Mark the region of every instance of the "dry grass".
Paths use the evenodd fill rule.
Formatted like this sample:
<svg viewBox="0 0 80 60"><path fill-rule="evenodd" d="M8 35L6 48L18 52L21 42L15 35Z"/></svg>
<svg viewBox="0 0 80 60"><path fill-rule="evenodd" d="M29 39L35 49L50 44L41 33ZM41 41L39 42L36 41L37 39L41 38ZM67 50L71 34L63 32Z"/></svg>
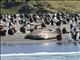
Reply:
<svg viewBox="0 0 80 60"><path fill-rule="evenodd" d="M56 1L49 0L47 1L48 0L42 1L44 0L38 1L30 0L32 1L28 1L26 4L28 3L29 4L34 7L36 6L41 8L42 7L46 10L54 12L60 11L69 12L80 12L80 1L74 1L76 0L72 1L67 0L65 1L58 1L60 0ZM12 7L14 8L6 9L1 8L1 13L17 13L18 9L18 7Z"/></svg>

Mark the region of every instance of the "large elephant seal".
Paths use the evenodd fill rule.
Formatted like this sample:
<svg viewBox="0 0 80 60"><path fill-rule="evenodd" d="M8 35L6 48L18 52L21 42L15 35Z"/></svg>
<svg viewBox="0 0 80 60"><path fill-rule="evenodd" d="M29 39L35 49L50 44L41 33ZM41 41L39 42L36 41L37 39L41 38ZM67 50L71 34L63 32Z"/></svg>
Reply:
<svg viewBox="0 0 80 60"><path fill-rule="evenodd" d="M57 34L52 31L48 29L41 29L39 30L33 31L33 32L26 36L25 35L25 39L31 39L36 40L49 39L55 38Z"/></svg>

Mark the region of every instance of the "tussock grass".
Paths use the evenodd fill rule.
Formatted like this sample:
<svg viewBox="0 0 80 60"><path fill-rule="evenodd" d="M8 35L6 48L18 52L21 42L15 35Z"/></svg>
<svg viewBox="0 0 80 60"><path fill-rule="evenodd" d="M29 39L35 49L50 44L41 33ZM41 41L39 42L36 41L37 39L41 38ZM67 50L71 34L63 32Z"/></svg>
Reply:
<svg viewBox="0 0 80 60"><path fill-rule="evenodd" d="M34 7L43 8L46 10L54 12L60 12L58 11L69 12L80 12L80 1L79 0L69 1L71 0L66 0L60 1L62 0L57 0L51 1L53 0L44 0L46 1L40 0L41 1L33 0L29 0L31 1L25 2L26 6L28 4L32 6L34 9ZM7 9L1 8L0 14L1 13L17 13L20 8L19 9L17 5L17 8L15 5L15 7Z"/></svg>

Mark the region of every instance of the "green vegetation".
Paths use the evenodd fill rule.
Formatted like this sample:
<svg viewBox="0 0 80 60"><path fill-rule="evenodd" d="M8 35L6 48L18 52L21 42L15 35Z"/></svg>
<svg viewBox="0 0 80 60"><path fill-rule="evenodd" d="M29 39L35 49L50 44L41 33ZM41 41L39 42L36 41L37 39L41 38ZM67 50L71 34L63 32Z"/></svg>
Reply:
<svg viewBox="0 0 80 60"><path fill-rule="evenodd" d="M49 0L44 0L46 1L40 0L27 0L29 1L25 0L26 1L28 2L21 2L23 3L19 2L21 4L14 6L16 7L6 8L1 8L1 12L0 13L17 13L19 9L20 10L22 7L20 6L25 4L28 5L32 8L35 8L37 10L41 10L42 8L48 11L55 12L63 11L64 12L80 12L80 1L78 0L71 1L69 0L53 0L55 1ZM16 4L18 3L14 2L17 0L12 1ZM5 0L0 1L3 3L4 1ZM26 10L26 9L25 8L25 10Z"/></svg>

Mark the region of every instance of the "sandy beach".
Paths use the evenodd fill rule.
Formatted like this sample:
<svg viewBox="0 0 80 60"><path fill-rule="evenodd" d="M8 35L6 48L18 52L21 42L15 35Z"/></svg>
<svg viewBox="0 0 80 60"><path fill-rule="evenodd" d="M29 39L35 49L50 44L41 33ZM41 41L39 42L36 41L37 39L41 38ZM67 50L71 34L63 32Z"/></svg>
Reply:
<svg viewBox="0 0 80 60"><path fill-rule="evenodd" d="M39 44L52 42L57 42L55 43L60 42L55 39L40 40L36 40L26 39L23 38L28 34L15 34L12 36L8 36L10 35L3 37L1 37L1 44L5 44L3 45L8 44ZM71 44L75 41L70 41L69 43L66 39L61 41L63 44ZM79 40L78 42L80 42Z"/></svg>
<svg viewBox="0 0 80 60"><path fill-rule="evenodd" d="M23 38L28 34L16 34L12 36L7 35L9 36L1 37L1 44L6 43L7 44L11 43L9 44L13 43L11 44L15 43L14 44L18 43L21 44L22 43L23 44L24 43L29 44L38 43L49 42L56 41L56 39L44 40L37 40L25 39Z"/></svg>

